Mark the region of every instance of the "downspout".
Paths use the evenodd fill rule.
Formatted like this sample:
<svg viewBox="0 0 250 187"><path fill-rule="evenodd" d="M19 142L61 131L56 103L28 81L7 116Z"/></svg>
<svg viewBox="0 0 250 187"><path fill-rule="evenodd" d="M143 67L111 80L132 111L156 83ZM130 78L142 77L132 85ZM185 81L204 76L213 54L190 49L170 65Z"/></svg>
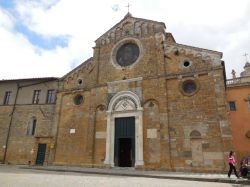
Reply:
<svg viewBox="0 0 250 187"><path fill-rule="evenodd" d="M95 140L96 136L95 138L96 131L95 133L96 129L96 116L97 108L95 108L94 113L94 118L93 135L92 146L92 150L91 161L92 167L94 167L95 161L95 146L96 148L95 144L96 142ZM99 42L97 46L96 44L95 51L96 53L96 49L98 49L96 61L97 63L97 70L96 81L96 85L100 84L99 83L99 72L100 64L99 66L100 60L100 47Z"/></svg>
<svg viewBox="0 0 250 187"><path fill-rule="evenodd" d="M96 57L97 65L97 69L96 82L97 86L99 83L99 72L100 64L99 66L100 60L100 47L99 44L96 48L95 46L95 50L98 49L97 58Z"/></svg>
<svg viewBox="0 0 250 187"><path fill-rule="evenodd" d="M169 158L170 170L173 170L172 158L171 153L171 142L170 133L169 122L170 124L169 115L170 117L169 112L170 112L169 107L168 92L168 83L166 79L165 80L165 86L167 107L167 118L168 138L169 154ZM163 58L164 62L164 73L166 77L167 75L167 66L166 68L167 59L169 58L167 54L165 52L166 48L165 50L165 45L167 45L167 43L165 42L163 42L163 46L164 54Z"/></svg>
<svg viewBox="0 0 250 187"><path fill-rule="evenodd" d="M168 92L168 84L167 79L165 85L166 90L166 94L167 108L167 116L168 132L168 141L169 151L169 155L170 169L173 170L172 156L171 153L171 137L169 123L170 125L170 121L169 117L170 119L169 111L170 113L169 107Z"/></svg>
<svg viewBox="0 0 250 187"><path fill-rule="evenodd" d="M94 115L94 122L93 126L94 124L93 129L93 140L92 144L93 142L92 147L92 167L94 167L95 163L95 151L96 145L95 147L96 140L95 142L96 136L95 138L96 132L95 133L96 129L96 120L97 114L96 116L97 110L97 108L95 108Z"/></svg>
<svg viewBox="0 0 250 187"><path fill-rule="evenodd" d="M58 137L59 125L61 120L62 104L63 97L63 93L61 93L59 93L61 81L58 81L58 89L56 97L60 94L61 94L60 99L60 100L59 102L58 96L56 100L56 104L54 120L53 124L55 125L55 132L56 130L55 134L54 139L54 152L52 156L51 161L52 165L54 164L56 156L57 148ZM57 114L57 105L59 105L60 108ZM52 132L53 130L51 131L51 136L53 137L53 134L54 132ZM63 89L64 87L64 82L63 84ZM57 120L56 118L57 116ZM53 127L51 128L53 129Z"/></svg>
<svg viewBox="0 0 250 187"><path fill-rule="evenodd" d="M18 97L19 89L21 88L18 82L17 84L17 89L15 98L11 114L9 115L11 116L9 126L8 128L6 140L4 152L3 162L5 165L6 159L6 158L8 147L10 134L13 118L16 107L16 102Z"/></svg>
<svg viewBox="0 0 250 187"><path fill-rule="evenodd" d="M225 91L227 89L226 80L227 82L226 74L225 65L224 61L221 61L221 64L223 68L223 73L224 81L224 85Z"/></svg>

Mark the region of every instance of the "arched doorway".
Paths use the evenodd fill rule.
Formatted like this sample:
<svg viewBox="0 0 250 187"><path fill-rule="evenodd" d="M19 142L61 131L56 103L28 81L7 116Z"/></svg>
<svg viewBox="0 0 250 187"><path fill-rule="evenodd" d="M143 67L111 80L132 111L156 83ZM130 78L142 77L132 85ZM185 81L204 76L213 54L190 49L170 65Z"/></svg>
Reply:
<svg viewBox="0 0 250 187"><path fill-rule="evenodd" d="M107 127L106 150L106 155L104 163L112 167L116 166L121 167L140 167L144 165L143 156L143 122L142 117L143 111L139 97L134 93L130 91L122 91L113 96L110 101L107 113Z"/></svg>

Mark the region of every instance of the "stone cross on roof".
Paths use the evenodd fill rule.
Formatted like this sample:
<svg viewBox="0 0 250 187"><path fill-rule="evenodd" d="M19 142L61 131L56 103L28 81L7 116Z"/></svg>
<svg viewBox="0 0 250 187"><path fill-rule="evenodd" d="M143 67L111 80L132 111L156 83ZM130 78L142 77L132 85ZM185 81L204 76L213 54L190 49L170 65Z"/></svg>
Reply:
<svg viewBox="0 0 250 187"><path fill-rule="evenodd" d="M247 63L248 61L247 57L249 55L246 53L242 55L245 56L246 60Z"/></svg>
<svg viewBox="0 0 250 187"><path fill-rule="evenodd" d="M235 79L236 77L236 73L234 69L232 69L231 75L232 73L232 78Z"/></svg>
<svg viewBox="0 0 250 187"><path fill-rule="evenodd" d="M129 12L129 7L131 6L128 2L128 5L126 6L128 9L128 14Z"/></svg>

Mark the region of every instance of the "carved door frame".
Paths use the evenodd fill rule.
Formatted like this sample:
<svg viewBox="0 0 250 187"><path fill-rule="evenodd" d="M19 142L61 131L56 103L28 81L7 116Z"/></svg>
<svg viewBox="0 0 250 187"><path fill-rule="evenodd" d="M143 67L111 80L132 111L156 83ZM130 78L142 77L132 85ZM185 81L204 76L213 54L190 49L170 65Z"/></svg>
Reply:
<svg viewBox="0 0 250 187"><path fill-rule="evenodd" d="M121 91L116 94L110 101L107 113L107 126L106 149L106 154L104 164L113 167L115 166L114 161L114 153L115 145L114 147L115 137L115 118L128 117L134 117L135 119L135 167L140 167L144 165L143 152L143 108L141 107L141 103L139 97L134 93L130 91Z"/></svg>

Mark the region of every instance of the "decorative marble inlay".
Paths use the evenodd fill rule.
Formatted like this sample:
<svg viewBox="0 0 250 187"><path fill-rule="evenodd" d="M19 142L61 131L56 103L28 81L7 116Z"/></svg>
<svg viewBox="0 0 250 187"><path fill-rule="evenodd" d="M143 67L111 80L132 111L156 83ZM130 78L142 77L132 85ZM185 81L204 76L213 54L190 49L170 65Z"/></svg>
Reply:
<svg viewBox="0 0 250 187"><path fill-rule="evenodd" d="M113 111L120 111L131 110L135 110L137 109L137 105L133 98L132 98L128 96L123 96L118 99L116 101L113 106Z"/></svg>

